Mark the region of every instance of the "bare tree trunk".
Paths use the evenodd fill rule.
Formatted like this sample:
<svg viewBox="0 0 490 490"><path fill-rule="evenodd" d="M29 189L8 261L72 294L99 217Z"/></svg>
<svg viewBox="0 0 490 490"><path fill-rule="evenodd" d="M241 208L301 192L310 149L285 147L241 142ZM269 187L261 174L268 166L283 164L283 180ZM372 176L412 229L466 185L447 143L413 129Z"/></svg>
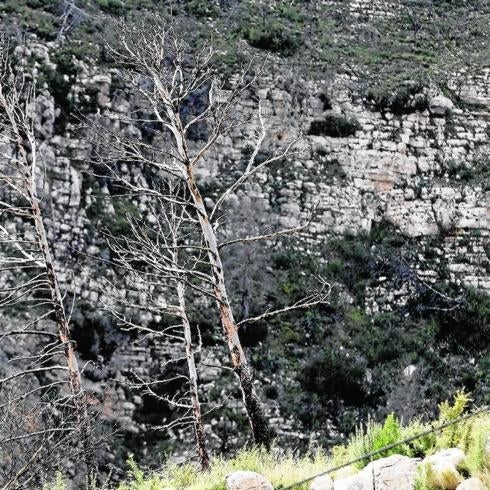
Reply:
<svg viewBox="0 0 490 490"><path fill-rule="evenodd" d="M212 268L214 280L214 293L218 302L221 322L226 336L234 370L239 379L245 406L250 423L255 443L269 448L271 441L269 425L266 419L259 399L253 386L253 377L239 338L237 325L234 319L226 288L223 272L223 268L215 233L210 221L199 190L196 184L192 168L187 164L185 178L195 206L197 210L199 222L208 252L208 257Z"/></svg>
<svg viewBox="0 0 490 490"><path fill-rule="evenodd" d="M87 471L87 487L94 487L97 477L98 469L96 461L93 437L91 431L91 423L87 408L88 402L86 392L82 389L81 376L72 341L70 337L69 324L55 271L38 200L34 195L29 195L32 199L32 208L37 235L45 264L47 276L59 337L64 349L64 354L68 370L70 389L73 396Z"/></svg>
<svg viewBox="0 0 490 490"><path fill-rule="evenodd" d="M188 203L169 202L163 199L163 194L156 201L156 207L149 206L156 219L153 227L141 218L127 217L131 232L122 237L111 237L108 244L116 257L114 264L122 268L130 274L130 282L136 286L136 290L144 295L149 281L154 286L149 294L142 301L145 310L179 319L178 324L163 329L137 325L133 320L127 321L125 315L109 304L106 308L117 318L120 326L124 329L126 324L131 330L142 330L146 339L152 334L162 342L167 337L175 353L175 340L180 340L183 353L175 358L161 364L162 368L161 375L165 374L166 366L174 362L179 362L185 359L187 363L187 374L172 375L171 379L186 379L186 389L183 394L172 396L155 392L152 387L153 381L147 382L137 375L135 387L143 388L146 395L152 395L161 400L165 400L172 407L185 410L182 417L166 424L163 418L161 427L192 427L197 455L202 471L209 470L209 457L206 447L206 439L199 395L195 353L201 350L201 341L196 350L193 344L191 327L188 317L186 287L205 278L208 283L212 283L212 277L195 269L202 259L202 250L191 246L186 251L189 234L200 232L194 213L189 213L187 209ZM173 195L179 194L179 189L185 189L185 184L168 182L165 191ZM117 293L113 297L116 302L127 307L139 309L140 305L133 304ZM119 286L109 283L113 290ZM185 250L183 258L178 252ZM136 264L145 264L141 268Z"/></svg>
<svg viewBox="0 0 490 490"><path fill-rule="evenodd" d="M50 302L52 306L60 340L63 346L68 373L68 379L75 406L75 410L80 432L85 461L87 469L87 486L93 485L97 476L97 467L90 420L87 408L87 399L86 394L82 388L80 371L70 335L68 318L65 310L49 244L36 191L37 146L35 137L30 126L29 99L26 103L26 108L23 114L27 127L21 129L13 112L14 108L10 107L1 90L0 91L0 103L7 115L15 139L15 143L20 159L18 168L22 176L24 191L31 210L36 232L36 237L43 259L50 295ZM23 132L30 148L30 160L23 138Z"/></svg>
<svg viewBox="0 0 490 490"><path fill-rule="evenodd" d="M194 356L192 341L190 324L186 312L186 307L184 287L181 281L177 281L177 289L179 301L179 305L182 313L181 317L184 333L186 356L188 366L190 395L193 415L193 420L197 451L199 461L202 470L205 471L209 469L209 457L206 446L206 440L205 431L202 420L201 406L199 401L197 373Z"/></svg>

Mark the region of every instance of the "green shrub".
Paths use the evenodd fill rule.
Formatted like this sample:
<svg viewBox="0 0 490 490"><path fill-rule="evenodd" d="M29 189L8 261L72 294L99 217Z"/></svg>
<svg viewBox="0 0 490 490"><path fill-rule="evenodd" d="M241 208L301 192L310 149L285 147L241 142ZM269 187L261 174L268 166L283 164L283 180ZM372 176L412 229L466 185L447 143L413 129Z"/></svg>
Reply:
<svg viewBox="0 0 490 490"><path fill-rule="evenodd" d="M429 463L425 463L420 465L417 469L417 473L414 486L414 490L437 490L439 489L432 484L433 476L433 472L432 467Z"/></svg>
<svg viewBox="0 0 490 490"><path fill-rule="evenodd" d="M346 137L354 135L356 131L361 129L359 122L354 118L350 118L334 114L326 115L325 119L312 121L309 129L308 134L318 136L323 135L333 137Z"/></svg>
<svg viewBox="0 0 490 490"><path fill-rule="evenodd" d="M43 490L67 490L67 485L65 480L61 472L57 472L55 481L51 483L46 484L43 486Z"/></svg>
<svg viewBox="0 0 490 490"><path fill-rule="evenodd" d="M459 304L456 308L436 310L437 317L440 328L440 336L453 344L455 349L463 349L483 354L485 353L488 339L490 335L490 296L472 288L459 289L455 287L450 287L441 284L438 290L453 298L460 299ZM426 301L430 301L430 293L428 292L428 296Z"/></svg>
<svg viewBox="0 0 490 490"><path fill-rule="evenodd" d="M102 11L114 15L119 15L123 14L126 10L125 3L121 0L96 0L96 4L100 7Z"/></svg>
<svg viewBox="0 0 490 490"><path fill-rule="evenodd" d="M459 445L468 455L468 469L472 474L485 470L490 466L490 462L485 455L485 442L490 432L490 418L484 416L471 421L458 423L439 432L432 432L414 440L384 451L370 459L374 460L396 454L400 454L412 457L423 457L430 454L439 449L454 447ZM358 428L354 434L350 437L345 447L336 447L333 453L336 464L341 464L340 461L353 460L372 452L381 450L385 447L428 431L432 425L416 419L403 426L394 414L389 414L382 425L371 421L363 428ZM435 426L455 420L463 415L470 400L468 394L461 391L456 393L453 403L446 401L439 405L440 414ZM420 489L430 488L430 468L422 468L418 480ZM367 459L354 465L359 469L364 467L370 460Z"/></svg>
<svg viewBox="0 0 490 490"><path fill-rule="evenodd" d="M286 26L277 20L273 21L249 26L244 32L244 36L251 46L261 49L279 53L286 56L292 55L300 45L300 33Z"/></svg>
<svg viewBox="0 0 490 490"><path fill-rule="evenodd" d="M469 395L463 391L458 391L454 397L453 405L447 400L439 404L439 419L438 423L442 424L456 420L463 415L470 401ZM437 439L437 448L445 448L459 446L466 432L466 428L470 422L464 421L443 429Z"/></svg>
<svg viewBox="0 0 490 490"><path fill-rule="evenodd" d="M107 216L107 225L111 232L116 236L127 236L131 234L131 226L128 217L135 216L137 211L137 206L130 198L121 197L113 200L114 214Z"/></svg>
<svg viewBox="0 0 490 490"><path fill-rule="evenodd" d="M333 346L328 350L315 356L307 362L299 376L299 379L305 389L316 394L326 400L341 398L347 405L360 406L365 402L367 394L364 379L366 364L365 360L348 351L339 349L338 346Z"/></svg>
<svg viewBox="0 0 490 490"><path fill-rule="evenodd" d="M8 14L2 16L2 24L5 29L13 19L15 27L24 31L36 33L41 39L51 40L55 39L59 25L59 18L56 11L56 6L53 10L53 1L46 5L41 2L21 2L14 0L7 0L0 3L0 14Z"/></svg>
<svg viewBox="0 0 490 490"><path fill-rule="evenodd" d="M435 433L431 432L410 442L402 446L404 455L411 457L424 457L424 456L432 453L436 444L437 436ZM408 439L428 431L431 427L431 425L418 419L414 419L407 425L401 427L401 432L400 436L401 440Z"/></svg>
<svg viewBox="0 0 490 490"><path fill-rule="evenodd" d="M391 87L389 85L372 87L367 91L366 98L368 102L376 110L382 112L388 111L398 115L403 114L411 113L428 109L429 105L428 97L423 92L423 86L418 84L406 83L407 82Z"/></svg>
<svg viewBox="0 0 490 490"><path fill-rule="evenodd" d="M295 5L290 1L285 1L278 6L277 10L279 15L283 18L295 23L301 23L305 20L305 16L299 7Z"/></svg>
<svg viewBox="0 0 490 490"><path fill-rule="evenodd" d="M335 465L345 464L347 462L356 460L371 452L372 444L372 434L380 429L380 425L371 421L369 421L364 429L359 427L356 430L349 438L346 446L335 447L333 450ZM353 465L356 469L362 469L369 462L369 458L358 462Z"/></svg>
<svg viewBox="0 0 490 490"><path fill-rule="evenodd" d="M471 474L477 474L481 472L485 472L490 474L490 456L488 453L487 442L490 435L490 418L484 416L480 416L472 421L468 447L466 449L467 457L465 464Z"/></svg>
<svg viewBox="0 0 490 490"><path fill-rule="evenodd" d="M208 0L191 0L186 3L185 7L186 11L194 15L199 17L214 16L219 13L219 7L215 3Z"/></svg>
<svg viewBox="0 0 490 490"><path fill-rule="evenodd" d="M349 439L344 451L336 447L337 459L337 463L340 453L343 459L348 461L357 459L369 453L381 450L383 448L402 440L410 432L415 430L411 426L402 427L399 421L394 414L388 415L383 424L376 423L371 421L367 423L366 428L358 428L354 434ZM355 467L361 469L371 461L397 454L411 456L413 451L407 443L387 450L357 463L355 463ZM415 431L419 429L420 425L417 422Z"/></svg>
<svg viewBox="0 0 490 490"><path fill-rule="evenodd" d="M395 443L401 440L401 429L400 424L394 413L391 413L386 419L382 427L375 431L372 436L372 442L371 451L377 451L387 446ZM374 458L376 459L400 453L400 446L392 449L384 451Z"/></svg>

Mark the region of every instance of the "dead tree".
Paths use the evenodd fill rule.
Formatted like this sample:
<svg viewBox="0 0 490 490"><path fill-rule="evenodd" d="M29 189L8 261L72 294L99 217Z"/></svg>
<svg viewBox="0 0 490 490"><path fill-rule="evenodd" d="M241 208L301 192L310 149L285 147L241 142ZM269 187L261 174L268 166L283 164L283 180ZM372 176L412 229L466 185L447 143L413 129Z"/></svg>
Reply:
<svg viewBox="0 0 490 490"><path fill-rule="evenodd" d="M0 135L2 146L0 154L0 175L1 195L0 206L2 253L0 264L3 279L0 291L0 306L5 309L25 304L36 317L26 319L26 324L18 328L6 330L5 335L21 338L27 336L48 338L49 342L41 351L26 358L17 357L17 361L25 360L25 367L1 380L0 385L15 379L19 380L28 375L64 370L78 424L79 435L85 454L88 479L94 479L97 473L87 395L82 386L80 370L75 353L74 344L70 337L69 314L66 309L43 216L42 199L38 186L43 177L42 156L34 129L36 118L36 100L33 85L28 83L25 77L15 75L7 59L6 49L2 49L0 56ZM54 319L57 329L57 339L52 338L53 333L44 329L44 319ZM27 231L23 233L16 230L15 224Z"/></svg>
<svg viewBox="0 0 490 490"><path fill-rule="evenodd" d="M175 196L179 194L170 184L170 192L156 197L155 202L151 207L152 223L147 222L142 218L126 215L130 230L127 236L108 235L108 243L113 255L112 265L123 272L127 287L122 291L120 285L108 281L105 307L116 319L120 327L125 331L142 333L144 339L154 339L168 343L173 351L179 343L183 348L182 354L164 362L160 360L160 373L165 378L147 380L133 373L134 381L130 387L142 390L143 394L152 396L183 412L179 418L160 427L168 429L193 425L197 456L202 470L209 469L209 462L199 394L195 354L200 351L200 342L196 351L187 311L186 288L203 288L197 284L203 281L211 284L211 278L197 270L202 258L202 251L186 244L185 240L195 232L196 221L189 215L185 198L180 201L167 199L168 195ZM181 379L189 386L185 392L173 396L158 394L156 386ZM138 314L143 311L162 317L156 326L142 324ZM184 361L187 365L187 374L175 374L165 377L166 368ZM136 295L141 299L138 303L127 298ZM162 327L166 318L170 319L171 325Z"/></svg>
<svg viewBox="0 0 490 490"><path fill-rule="evenodd" d="M162 143L129 136L120 130L113 130L104 118L92 124L93 138L98 141L99 150L94 152L98 165L105 165L105 175L111 174L115 179L121 178L116 168L119 161L134 164L155 172L164 180L171 178L180 180L188 189L190 202L186 204L197 220L202 249L206 254L212 278L211 293L217 305L220 320L231 357L233 368L239 380L245 407L256 444L270 446L270 433L267 421L254 387L251 369L241 344L238 332L239 325L235 320L227 290L221 254L223 248L233 244L270 240L304 230L312 219L301 226L220 243L216 230L221 218L222 207L231 196L258 173L264 171L273 164L303 152L299 138L293 139L283 148L263 158L258 157L267 133L260 105L249 114L240 112L238 107L258 77L249 66L227 87L214 72L212 64L213 49L206 45L196 53L178 36L173 28L157 18L154 22L141 25L119 24L116 30L119 34L120 46L108 48L117 63L122 66L121 75L134 90L144 116L139 118L120 118L121 124L150 125L154 134L162 139ZM200 184L196 179L196 169L212 156L212 150L218 141L232 132L251 130L253 149L241 173L216 201L213 209L208 209L204 201ZM278 311L268 311L256 317L244 319L242 324L266 319L276 314L295 309L308 308L326 301L331 287L321 280L319 287L304 299ZM206 95L202 110L188 117L182 115L186 102L204 91ZM189 134L200 125L206 125L206 136L199 142L192 142ZM140 189L133 185L133 192L152 192L151 185L142 184Z"/></svg>

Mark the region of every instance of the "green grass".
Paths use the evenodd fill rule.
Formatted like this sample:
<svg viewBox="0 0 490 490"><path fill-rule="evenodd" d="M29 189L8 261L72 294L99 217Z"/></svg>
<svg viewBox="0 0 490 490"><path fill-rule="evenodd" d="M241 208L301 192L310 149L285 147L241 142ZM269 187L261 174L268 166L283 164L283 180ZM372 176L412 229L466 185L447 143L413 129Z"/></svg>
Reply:
<svg viewBox="0 0 490 490"><path fill-rule="evenodd" d="M234 471L243 470L254 471L263 475L276 487L282 485L286 486L322 471L327 466L329 461L323 452L319 452L313 456L309 455L300 458L281 452L268 452L258 449L243 449L232 459L215 458L209 472L204 475L193 465L170 465L161 473L156 473L145 475L132 460L129 461L131 478L130 482L120 485L117 490L162 490L166 488L185 488L191 490L225 490L225 477ZM309 488L307 484L300 488Z"/></svg>

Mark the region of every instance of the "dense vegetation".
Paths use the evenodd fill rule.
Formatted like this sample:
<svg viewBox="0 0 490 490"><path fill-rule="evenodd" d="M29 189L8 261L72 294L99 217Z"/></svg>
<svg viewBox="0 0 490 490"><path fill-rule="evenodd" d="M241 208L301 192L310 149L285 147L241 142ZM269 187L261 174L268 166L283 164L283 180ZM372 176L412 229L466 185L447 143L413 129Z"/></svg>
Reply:
<svg viewBox="0 0 490 490"><path fill-rule="evenodd" d="M298 373L292 384L284 377L285 386L279 392L272 390L272 398L279 397L281 404L300 416L308 431L328 432L324 413L341 414L338 421L340 432L351 432L366 412L381 406L381 415L393 410L406 419L428 410L433 413L438 400L447 398L455 387L473 390L476 400L486 403L490 401L488 387L486 340L489 334L490 302L488 296L469 289L446 285L442 280L432 289L417 278L410 266L417 264L413 242L388 227L378 227L368 236L347 237L328 240L319 253L321 257L292 257L294 248L275 257L275 270L280 279L282 294L277 297L295 300L306 285L311 274L321 274L338 285L336 297L327 307L305 314L282 318L267 328L267 337L258 328L260 342L253 355L260 369L275 372L285 371ZM381 283L385 290L405 284L413 290L406 304L369 314L363 308L369 295ZM402 374L405 367L416 364L417 372L409 379ZM381 305L383 298L374 295ZM473 357L477 370L470 364ZM426 247L434 247L435 243L427 243Z"/></svg>

